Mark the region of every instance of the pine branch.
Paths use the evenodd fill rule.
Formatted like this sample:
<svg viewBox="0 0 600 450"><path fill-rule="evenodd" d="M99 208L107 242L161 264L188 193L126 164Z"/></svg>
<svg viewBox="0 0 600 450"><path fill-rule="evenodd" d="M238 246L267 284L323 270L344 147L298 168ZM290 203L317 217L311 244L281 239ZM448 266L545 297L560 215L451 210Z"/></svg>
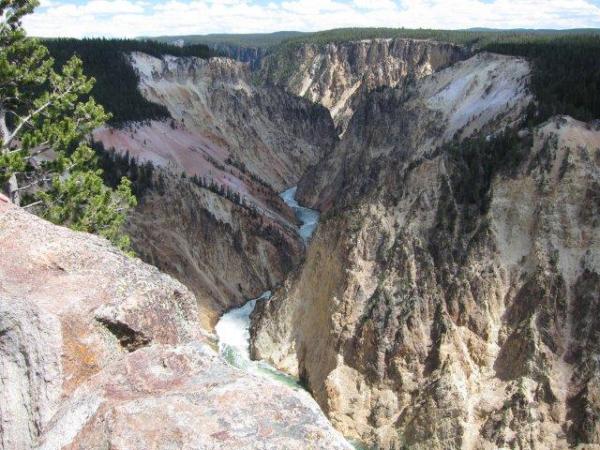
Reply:
<svg viewBox="0 0 600 450"><path fill-rule="evenodd" d="M38 201L28 204L22 207L24 209L39 205L40 204L44 203L43 202L42 200L38 200Z"/></svg>
<svg viewBox="0 0 600 450"><path fill-rule="evenodd" d="M13 131L6 140L3 141L3 146L8 147L12 141L18 134L23 127L32 119L37 115L42 112L49 107L52 103L52 101L48 101L39 107L28 115L23 118L17 127Z"/></svg>

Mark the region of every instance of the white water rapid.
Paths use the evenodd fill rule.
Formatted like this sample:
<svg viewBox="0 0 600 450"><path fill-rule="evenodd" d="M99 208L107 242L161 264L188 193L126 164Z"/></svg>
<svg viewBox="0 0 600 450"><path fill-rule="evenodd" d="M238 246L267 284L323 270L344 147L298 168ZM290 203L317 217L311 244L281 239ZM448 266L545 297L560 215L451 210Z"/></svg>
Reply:
<svg viewBox="0 0 600 450"><path fill-rule="evenodd" d="M229 363L241 369L257 375L269 377L298 390L311 398L309 393L305 391L295 378L281 372L263 361L253 361L250 357L250 316L258 301L268 301L271 296L271 291L266 291L260 297L250 300L243 305L224 314L217 323L215 329L219 342L219 351ZM280 194L285 203L293 209L297 218L301 223L299 233L306 244L317 227L319 216L319 212L299 205L295 198L297 187L293 187ZM357 450L365 449L360 443L348 440L349 444Z"/></svg>
<svg viewBox="0 0 600 450"><path fill-rule="evenodd" d="M266 291L260 297L250 300L242 306L225 313L217 323L215 329L219 342L219 351L229 363L241 369L260 375L268 376L293 387L300 388L297 380L281 372L264 362L251 360L249 351L250 333L250 316L255 307L257 301L267 301L271 295L271 291ZM292 208L301 224L298 232L306 243L316 228L319 217L318 211L300 206L295 199L297 187L293 187L280 194L285 203Z"/></svg>
<svg viewBox="0 0 600 450"><path fill-rule="evenodd" d="M315 210L300 206L295 198L297 187L295 186L281 193L280 196L288 206L290 206L294 211L298 220L302 223L299 229L299 233L305 242L307 242L315 230L319 220L319 212Z"/></svg>

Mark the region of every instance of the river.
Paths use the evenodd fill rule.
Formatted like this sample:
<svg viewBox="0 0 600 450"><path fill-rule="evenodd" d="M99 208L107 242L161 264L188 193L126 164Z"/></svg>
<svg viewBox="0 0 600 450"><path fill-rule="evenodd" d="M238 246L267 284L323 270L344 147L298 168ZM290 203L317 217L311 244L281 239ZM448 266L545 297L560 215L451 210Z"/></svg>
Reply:
<svg viewBox="0 0 600 450"><path fill-rule="evenodd" d="M219 342L219 351L229 363L243 370L275 379L297 389L302 389L296 379L277 370L265 362L251 360L249 351L250 333L250 316L258 301L267 301L271 295L271 291L267 291L257 298L250 300L243 305L224 314L216 324L215 329ZM297 187L293 187L280 194L285 203L293 209L297 218L301 222L298 232L306 244L317 227L319 216L319 212L299 205L295 198Z"/></svg>
<svg viewBox="0 0 600 450"><path fill-rule="evenodd" d="M291 387L305 395L310 396L298 382L298 380L276 369L265 362L250 360L250 316L258 301L268 301L271 296L271 291L267 291L257 298L250 300L243 305L224 314L217 323L215 329L219 342L219 352L228 362L236 367L254 374L274 379ZM285 203L293 209L297 218L300 222L299 233L306 245L316 228L319 220L319 212L299 205L295 198L297 187L293 187L280 194ZM358 442L348 439L349 444L357 450L361 450L365 448Z"/></svg>
<svg viewBox="0 0 600 450"><path fill-rule="evenodd" d="M300 206L295 198L297 187L293 187L280 194L280 196L287 205L293 209L297 218L301 223L299 230L300 235L306 243L314 232L317 226L319 219L319 212L312 209Z"/></svg>

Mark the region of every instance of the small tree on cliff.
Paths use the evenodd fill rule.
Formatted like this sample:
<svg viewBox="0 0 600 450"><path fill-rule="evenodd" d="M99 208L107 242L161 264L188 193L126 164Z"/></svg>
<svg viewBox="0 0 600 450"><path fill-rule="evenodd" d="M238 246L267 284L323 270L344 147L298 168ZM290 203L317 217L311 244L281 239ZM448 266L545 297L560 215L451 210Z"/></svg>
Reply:
<svg viewBox="0 0 600 450"><path fill-rule="evenodd" d="M53 67L54 63L47 50L39 41L26 36L20 20L37 6L37 0L0 0L0 186L13 203L18 205L27 198L30 202L23 207L32 207L44 217L53 222L67 225L74 229L101 234L123 249L129 246L128 238L119 231L125 218L125 210L135 205L129 180L123 178L119 186L113 190L103 184L101 172L97 167L95 153L87 143L92 130L103 123L109 117L93 99L79 100L90 92L94 81L83 74L81 61L75 57L69 60L58 74Z"/></svg>

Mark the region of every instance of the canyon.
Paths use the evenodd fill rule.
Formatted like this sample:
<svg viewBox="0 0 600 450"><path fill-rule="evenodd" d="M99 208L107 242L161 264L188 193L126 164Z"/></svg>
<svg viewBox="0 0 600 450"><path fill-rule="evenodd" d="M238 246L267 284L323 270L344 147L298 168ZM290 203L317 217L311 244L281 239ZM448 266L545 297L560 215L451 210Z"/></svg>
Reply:
<svg viewBox="0 0 600 450"><path fill-rule="evenodd" d="M427 40L399 39L374 39L358 41L330 43L323 45L307 44L266 55L262 58L259 77L267 83L282 87L294 94L325 106L330 112L339 134L343 134L355 110L371 91L384 86L400 88L406 84L435 72L469 56L469 50L461 46Z"/></svg>
<svg viewBox="0 0 600 450"><path fill-rule="evenodd" d="M125 226L138 257L125 256L100 239L54 226L0 200L0 448L298 448L350 448L349 440L362 448L385 449L591 448L600 445L599 323L600 299L600 123L579 121L560 114L531 126L532 111L539 102L532 89L532 61L434 40L394 38L299 44L257 53L228 49L240 59L154 56L136 52L125 55L139 78L139 92L148 100L166 107L171 118L98 128L92 137L107 149L154 166L153 185L142 193Z"/></svg>
<svg viewBox="0 0 600 450"><path fill-rule="evenodd" d="M250 336L251 316L257 304L268 301L271 297L271 291L265 291L260 297L248 301L241 307L233 309L222 316L214 328L219 341L219 350L225 359L238 368L283 382L299 390L303 389L296 378L278 371L263 361L250 359ZM317 211L300 206L295 199L297 187L292 187L280 195L287 205L293 209L301 224L298 231L306 243L310 239L318 223L319 215Z"/></svg>
<svg viewBox="0 0 600 450"><path fill-rule="evenodd" d="M304 243L295 231L296 218L277 194L296 182L309 165L315 164L336 140L333 122L325 109L289 94L282 89L256 86L251 83L247 65L225 58L178 58L166 56L161 59L135 52L129 58L140 77L140 91L150 100L166 106L172 117L171 121L130 124L120 129L107 127L96 131L94 137L107 148L129 154L141 162L151 161L158 169L164 182L163 192L152 191L142 197L139 206L129 219L128 229L135 249L144 259L186 283L200 299L205 325L211 327L223 312L275 286L302 258ZM223 191L235 192L242 201L237 203L190 182L192 176L198 177L205 186L213 184Z"/></svg>

